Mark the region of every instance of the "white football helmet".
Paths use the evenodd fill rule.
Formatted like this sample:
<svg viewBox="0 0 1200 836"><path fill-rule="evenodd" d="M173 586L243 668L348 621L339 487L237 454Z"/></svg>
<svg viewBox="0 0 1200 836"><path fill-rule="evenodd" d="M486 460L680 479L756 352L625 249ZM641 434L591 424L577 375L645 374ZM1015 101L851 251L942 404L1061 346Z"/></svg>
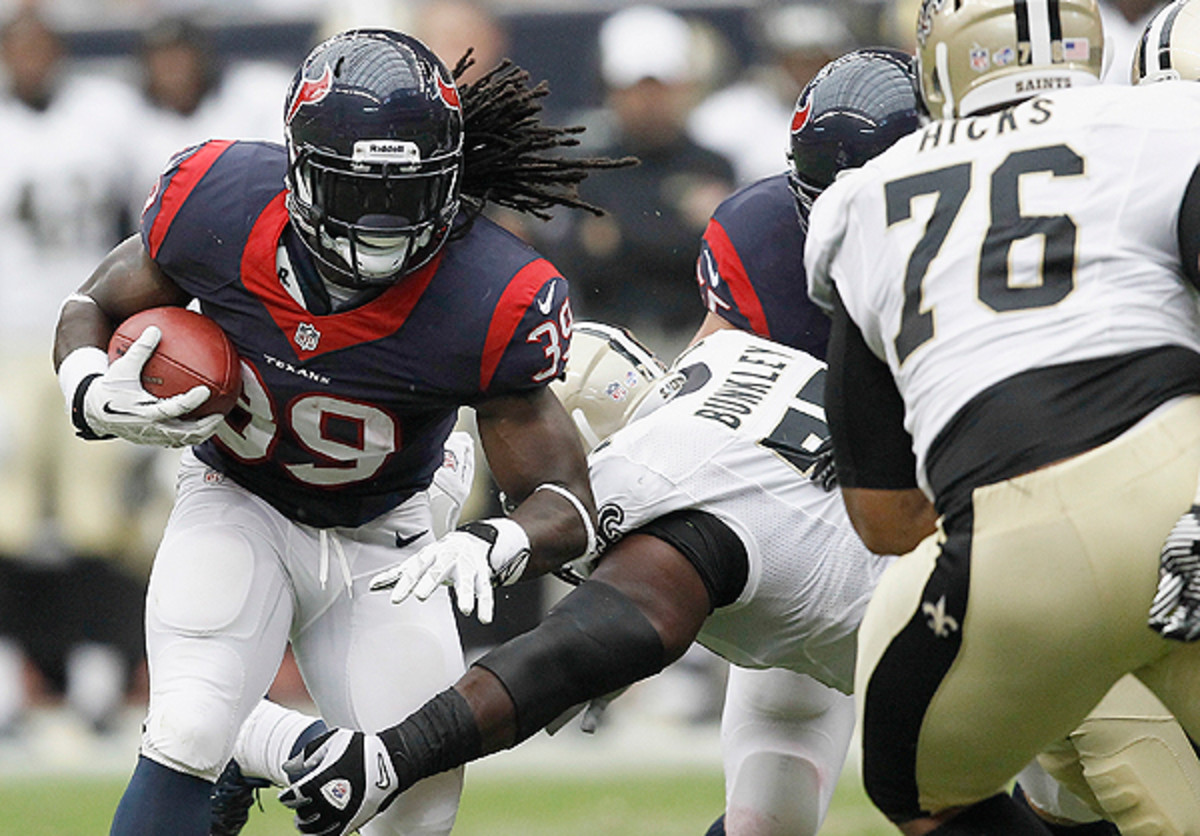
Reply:
<svg viewBox="0 0 1200 836"><path fill-rule="evenodd" d="M588 321L574 323L564 378L551 383L550 388L558 397L576 424L586 449L590 450L622 426L666 401L678 388L678 384L655 354L643 345L626 329Z"/></svg>
<svg viewBox="0 0 1200 836"><path fill-rule="evenodd" d="M1103 68L1103 32L1096 0L923 0L917 19L917 55L922 96L933 118L956 118L1057 89L1097 83Z"/></svg>
<svg viewBox="0 0 1200 836"><path fill-rule="evenodd" d="M1200 6L1192 0L1175 0L1155 14L1144 29L1135 52L1131 69L1131 80L1134 85L1167 80L1200 80Z"/></svg>

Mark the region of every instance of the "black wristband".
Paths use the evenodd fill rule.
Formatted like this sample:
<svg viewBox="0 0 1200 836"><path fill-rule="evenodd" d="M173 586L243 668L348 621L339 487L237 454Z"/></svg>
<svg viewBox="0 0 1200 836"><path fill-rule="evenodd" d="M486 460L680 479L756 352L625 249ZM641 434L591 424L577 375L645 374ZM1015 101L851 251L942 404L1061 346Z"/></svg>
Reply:
<svg viewBox="0 0 1200 836"><path fill-rule="evenodd" d="M114 438L114 435L99 435L88 425L84 416L84 400L88 389L95 379L103 375L102 373L96 372L83 377L76 389L72 399L70 415L72 423L76 429L76 435L86 440L104 440Z"/></svg>
<svg viewBox="0 0 1200 836"><path fill-rule="evenodd" d="M434 697L404 721L379 733L396 770L400 791L405 790L421 779L456 767L478 758L482 753L481 737L473 712L463 696L451 687Z"/></svg>

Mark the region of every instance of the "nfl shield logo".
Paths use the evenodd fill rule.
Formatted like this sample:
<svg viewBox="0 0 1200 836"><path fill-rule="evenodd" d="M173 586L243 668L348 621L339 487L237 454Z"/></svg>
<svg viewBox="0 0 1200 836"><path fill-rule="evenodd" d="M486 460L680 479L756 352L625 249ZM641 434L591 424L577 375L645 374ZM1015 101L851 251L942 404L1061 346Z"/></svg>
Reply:
<svg viewBox="0 0 1200 836"><path fill-rule="evenodd" d="M312 351L316 350L321 336L319 331L310 323L305 323L298 324L294 339L299 348L305 351Z"/></svg>
<svg viewBox="0 0 1200 836"><path fill-rule="evenodd" d="M988 69L990 63L988 50L975 43L972 47L969 54L971 68L976 72L981 73Z"/></svg>

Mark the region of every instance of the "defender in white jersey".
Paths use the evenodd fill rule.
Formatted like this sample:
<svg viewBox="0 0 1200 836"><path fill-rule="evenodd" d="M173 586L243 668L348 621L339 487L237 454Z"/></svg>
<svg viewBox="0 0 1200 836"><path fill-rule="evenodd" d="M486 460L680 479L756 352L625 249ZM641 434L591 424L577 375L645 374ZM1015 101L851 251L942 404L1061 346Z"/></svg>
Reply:
<svg viewBox="0 0 1200 836"><path fill-rule="evenodd" d="M302 832L345 833L339 813L327 812L326 789L351 783L351 827L422 776L517 744L574 706L658 672L697 639L733 662L764 676L794 671L795 696L753 685L732 694L734 717L755 717L765 707L740 703L743 697L784 696L774 736L725 718L723 722L741 756L727 759L733 782L791 792L787 798L753 797L753 786L734 795L749 799L746 809L729 808L724 826L729 834L816 834L827 808L853 729L852 677L856 630L873 587L892 558L870 554L853 533L839 497L808 479L826 434L822 404L824 365L810 356L744 332L720 330L682 355L666 379L620 330L577 324L563 402L590 437L603 438L627 419L633 420L592 452L589 471L602 502L599 517L602 556L581 561L586 580L551 611L540 626L483 656L453 687L471 709L469 717L449 716L434 700L399 725L373 735L338 730L309 744L293 766L302 775L281 798L296 810ZM795 780L781 783L767 767L792 769ZM395 582L395 570L372 582L381 589ZM600 334L602 354L584 353Z"/></svg>
<svg viewBox="0 0 1200 836"><path fill-rule="evenodd" d="M954 4L926 0L918 24L923 96L941 118L830 187L814 205L805 259L812 295L833 310L827 401L839 475L851 520L870 548L907 553L883 578L860 631L857 679L864 743L864 781L874 802L907 834L1046 833L1012 806L1000 791L1030 757L1077 725L1116 680L1132 671L1167 705L1194 739L1200 730L1200 646L1172 643L1146 627L1163 540L1192 498L1200 465L1200 334L1194 287L1198 280L1200 87L1175 84L1129 89L1087 85L1098 75L1101 32L1092 0L963 0Z"/></svg>

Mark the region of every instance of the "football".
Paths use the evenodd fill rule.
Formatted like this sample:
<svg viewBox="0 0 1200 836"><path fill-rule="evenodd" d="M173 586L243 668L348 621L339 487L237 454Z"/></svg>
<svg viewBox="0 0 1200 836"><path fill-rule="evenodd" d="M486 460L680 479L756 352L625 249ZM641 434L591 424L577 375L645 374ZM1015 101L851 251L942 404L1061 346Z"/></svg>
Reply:
<svg viewBox="0 0 1200 836"><path fill-rule="evenodd" d="M218 324L208 317L181 307L167 306L143 310L131 316L120 324L109 342L108 357L110 363L123 354L148 326L156 325L162 333L161 340L143 368L141 379L143 387L154 396L164 398L185 392L197 385L206 385L212 393L209 399L186 417L199 417L216 413L227 414L236 403L241 392L241 366L236 348Z"/></svg>

